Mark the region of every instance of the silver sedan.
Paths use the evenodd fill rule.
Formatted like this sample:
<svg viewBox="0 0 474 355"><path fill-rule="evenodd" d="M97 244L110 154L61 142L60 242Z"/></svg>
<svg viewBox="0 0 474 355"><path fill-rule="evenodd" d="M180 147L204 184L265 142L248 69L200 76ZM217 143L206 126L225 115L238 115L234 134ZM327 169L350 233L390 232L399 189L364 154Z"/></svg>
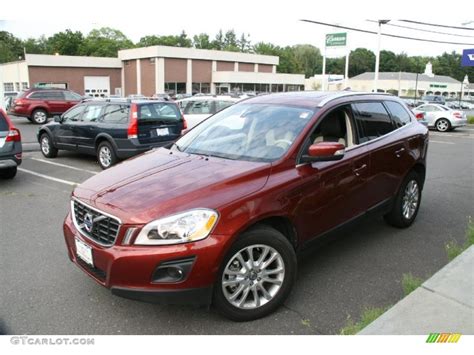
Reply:
<svg viewBox="0 0 474 355"><path fill-rule="evenodd" d="M444 132L452 130L458 127L464 126L467 124L467 120L466 116L464 112L458 110L454 110L444 105L436 104L423 104L413 109L413 113L424 113L425 119L428 123L428 128L434 128L440 132Z"/></svg>

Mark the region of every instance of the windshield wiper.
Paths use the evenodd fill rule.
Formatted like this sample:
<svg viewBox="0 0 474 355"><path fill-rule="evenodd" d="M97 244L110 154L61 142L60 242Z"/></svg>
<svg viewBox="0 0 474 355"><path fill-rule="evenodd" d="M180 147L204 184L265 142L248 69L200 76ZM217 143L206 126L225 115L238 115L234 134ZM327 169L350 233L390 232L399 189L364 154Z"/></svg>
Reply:
<svg viewBox="0 0 474 355"><path fill-rule="evenodd" d="M175 147L176 147L176 148L179 152L183 152L182 148L176 143L173 143L172 148Z"/></svg>

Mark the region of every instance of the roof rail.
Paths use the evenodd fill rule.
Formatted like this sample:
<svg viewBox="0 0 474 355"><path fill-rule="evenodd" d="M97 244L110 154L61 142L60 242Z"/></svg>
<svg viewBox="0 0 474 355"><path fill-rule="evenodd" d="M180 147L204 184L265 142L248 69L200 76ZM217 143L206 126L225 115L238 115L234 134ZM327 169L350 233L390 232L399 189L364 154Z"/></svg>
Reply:
<svg viewBox="0 0 474 355"><path fill-rule="evenodd" d="M389 96L393 96L392 94L388 93L382 93L364 92L346 91L342 91L340 92L336 92L329 95L318 103L317 107L320 108L324 106L328 103L339 98L351 96L363 96L378 95Z"/></svg>

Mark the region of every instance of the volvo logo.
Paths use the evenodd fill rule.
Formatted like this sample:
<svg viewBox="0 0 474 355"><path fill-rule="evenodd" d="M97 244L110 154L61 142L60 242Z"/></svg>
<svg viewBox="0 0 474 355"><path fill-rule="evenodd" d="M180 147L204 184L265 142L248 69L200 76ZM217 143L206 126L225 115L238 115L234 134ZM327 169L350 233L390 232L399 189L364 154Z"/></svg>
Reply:
<svg viewBox="0 0 474 355"><path fill-rule="evenodd" d="M87 232L90 233L92 232L94 222L93 217L90 213L87 213L84 218L84 227Z"/></svg>

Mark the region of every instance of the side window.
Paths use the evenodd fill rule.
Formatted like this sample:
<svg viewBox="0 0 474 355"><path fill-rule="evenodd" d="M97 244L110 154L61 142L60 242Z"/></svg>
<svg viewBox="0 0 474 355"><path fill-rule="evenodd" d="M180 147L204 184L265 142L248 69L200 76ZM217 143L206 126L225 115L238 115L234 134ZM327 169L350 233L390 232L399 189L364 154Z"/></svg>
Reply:
<svg viewBox="0 0 474 355"><path fill-rule="evenodd" d="M194 101L187 105L184 111L184 114L210 114L212 113L211 109L212 101Z"/></svg>
<svg viewBox="0 0 474 355"><path fill-rule="evenodd" d="M393 122L397 128L399 128L411 122L411 117L410 115L404 107L400 104L396 102L392 101L385 101L385 105L386 105L391 115Z"/></svg>
<svg viewBox="0 0 474 355"><path fill-rule="evenodd" d="M368 102L362 103L353 104L353 109L358 128L359 136L359 142L361 143L375 139L389 133L395 129L395 128L385 108L381 102Z"/></svg>
<svg viewBox="0 0 474 355"><path fill-rule="evenodd" d="M36 91L38 92L34 92L30 94L28 98L33 99L43 99L44 97L44 92L42 92Z"/></svg>
<svg viewBox="0 0 474 355"><path fill-rule="evenodd" d="M84 107L83 105L79 105L74 107L62 115L63 122L76 122L80 120L81 118L82 112L84 111Z"/></svg>
<svg viewBox="0 0 474 355"><path fill-rule="evenodd" d="M100 118L103 106L101 105L87 105L86 108L82 117L82 121L89 122L96 122Z"/></svg>
<svg viewBox="0 0 474 355"><path fill-rule="evenodd" d="M125 105L109 105L105 108L102 120L102 121L108 123L120 124L121 123L127 123L128 121L129 114L129 110L127 106Z"/></svg>
<svg viewBox="0 0 474 355"><path fill-rule="evenodd" d="M223 109L232 105L234 103L230 101L217 101L215 102L216 108L215 106L215 111L218 112Z"/></svg>
<svg viewBox="0 0 474 355"><path fill-rule="evenodd" d="M50 92L45 92L44 96L45 100L64 100L64 97L63 92L59 91L48 91Z"/></svg>
<svg viewBox="0 0 474 355"><path fill-rule="evenodd" d="M66 100L76 101L80 101L82 97L80 95L73 92L68 91L64 91L64 96Z"/></svg>

